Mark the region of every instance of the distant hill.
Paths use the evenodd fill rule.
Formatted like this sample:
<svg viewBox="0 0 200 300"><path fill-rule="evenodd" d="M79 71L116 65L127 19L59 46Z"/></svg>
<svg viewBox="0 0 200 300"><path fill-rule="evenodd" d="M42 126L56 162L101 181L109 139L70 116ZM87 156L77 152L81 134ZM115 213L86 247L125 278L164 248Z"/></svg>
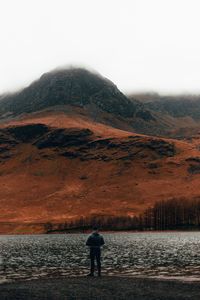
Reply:
<svg viewBox="0 0 200 300"><path fill-rule="evenodd" d="M173 117L179 118L189 116L193 118L195 120L200 120L200 96L198 95L188 95L166 96L161 96L158 94L137 94L139 95L134 95L132 96L134 100L136 99L142 103L145 104L145 107L153 111L155 111L160 112L164 114L168 114Z"/></svg>
<svg viewBox="0 0 200 300"><path fill-rule="evenodd" d="M174 125L168 133L169 136L180 137L188 137L198 133L200 129L200 95L190 95L162 96L156 93L148 93L144 94L134 94L128 97L134 101L136 100L143 104L145 109L158 114L158 116L162 116L163 119L167 119L171 118Z"/></svg>

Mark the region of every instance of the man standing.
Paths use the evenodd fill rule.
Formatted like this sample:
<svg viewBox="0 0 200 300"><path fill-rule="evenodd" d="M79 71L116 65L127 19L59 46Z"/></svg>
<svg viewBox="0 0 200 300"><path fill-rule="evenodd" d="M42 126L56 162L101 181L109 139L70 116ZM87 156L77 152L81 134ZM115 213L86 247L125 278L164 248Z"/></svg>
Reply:
<svg viewBox="0 0 200 300"><path fill-rule="evenodd" d="M95 262L96 259L98 274L98 276L101 276L101 245L102 247L105 243L102 235L99 234L98 229L97 227L93 227L93 232L88 238L86 242L86 245L90 247L90 258L91 262L90 269L91 267L90 272L87 276L94 276Z"/></svg>

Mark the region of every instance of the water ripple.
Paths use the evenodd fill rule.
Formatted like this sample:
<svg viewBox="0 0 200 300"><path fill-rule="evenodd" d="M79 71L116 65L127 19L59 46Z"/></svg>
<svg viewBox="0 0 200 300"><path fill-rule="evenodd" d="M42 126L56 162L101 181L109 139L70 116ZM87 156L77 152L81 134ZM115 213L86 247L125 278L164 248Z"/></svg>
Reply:
<svg viewBox="0 0 200 300"><path fill-rule="evenodd" d="M151 232L149 233L110 233L104 234L105 238L106 244L102 252L102 262L104 274L112 275L133 276L143 276L165 278L184 278L196 280L200 280L200 232L170 232L156 233ZM86 234L65 234L63 235L36 235L0 236L0 283L20 279L24 279L29 280L34 278L62 276L75 276L87 274L89 262L88 250L85 246Z"/></svg>

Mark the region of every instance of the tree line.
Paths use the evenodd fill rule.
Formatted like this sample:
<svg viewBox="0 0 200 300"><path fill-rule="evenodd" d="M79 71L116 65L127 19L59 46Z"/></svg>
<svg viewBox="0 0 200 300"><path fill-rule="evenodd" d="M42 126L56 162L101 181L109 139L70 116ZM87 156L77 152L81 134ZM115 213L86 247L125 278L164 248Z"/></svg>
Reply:
<svg viewBox="0 0 200 300"><path fill-rule="evenodd" d="M58 224L46 223L45 226L45 232L61 231L65 231L88 230L93 226L97 226L103 230L156 230L195 229L200 229L200 199L187 200L185 199L170 199L166 200L158 201L151 207L147 209L143 213L138 216L123 216L95 215L87 217L81 217L77 219Z"/></svg>

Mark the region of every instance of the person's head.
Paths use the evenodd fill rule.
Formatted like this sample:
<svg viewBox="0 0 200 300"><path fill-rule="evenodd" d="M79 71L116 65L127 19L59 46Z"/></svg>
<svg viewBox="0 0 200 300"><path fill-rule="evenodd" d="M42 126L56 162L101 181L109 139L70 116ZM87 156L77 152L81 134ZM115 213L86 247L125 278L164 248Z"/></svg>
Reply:
<svg viewBox="0 0 200 300"><path fill-rule="evenodd" d="M97 226L93 226L93 231L94 233L98 233L98 227Z"/></svg>

